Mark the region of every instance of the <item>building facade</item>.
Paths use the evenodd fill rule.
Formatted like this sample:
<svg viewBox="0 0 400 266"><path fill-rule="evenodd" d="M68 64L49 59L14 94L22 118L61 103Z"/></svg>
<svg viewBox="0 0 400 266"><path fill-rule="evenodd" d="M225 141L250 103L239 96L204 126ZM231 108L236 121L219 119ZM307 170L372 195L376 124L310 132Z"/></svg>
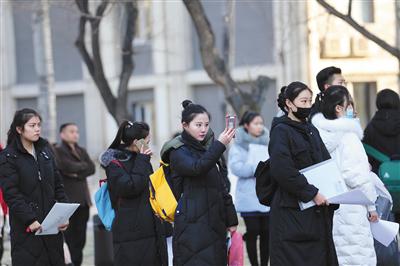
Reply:
<svg viewBox="0 0 400 266"><path fill-rule="evenodd" d="M271 81L262 110L268 128L277 111L276 96L281 86L295 80L302 80L316 90L315 74L324 66L335 65L342 68L362 115L373 112L372 102L377 90L388 87L397 89L397 61L368 41L368 51L364 52L365 41L336 18L328 15L313 1L265 1L247 0L235 2L232 77L244 88L251 86L258 75L267 75ZM228 108L224 99L223 91L211 81L202 67L197 36L186 9L181 1L149 1L139 1L139 13L137 35L133 43L135 68L129 84L128 107L130 119L146 121L151 125L154 148L158 151L162 144L180 129L181 102L185 99L190 99L205 106L212 115L212 126L218 133L224 126L224 118ZM52 1L50 14L55 76L55 90L57 97L57 125L72 121L77 123L81 130L81 144L87 146L91 156L96 157L108 146L115 134L117 126L107 111L102 99L76 49L74 43L78 35L79 12L70 1ZM39 91L34 59L32 20L33 6L18 3L25 1L1 1L1 66L0 142L5 143L6 134L15 110L24 107L37 108ZM106 75L115 93L121 66L121 42L125 16L122 8L117 4L111 6L101 24L101 48ZM373 1L373 22L367 25L378 33L384 32L388 41L394 41L394 8L390 9L390 0L384 0L378 5ZM205 11L214 30L218 49L222 51L223 19L226 4L222 1L203 1ZM346 55L340 56L341 46L347 40L351 49ZM327 24L328 30L321 26Z"/></svg>

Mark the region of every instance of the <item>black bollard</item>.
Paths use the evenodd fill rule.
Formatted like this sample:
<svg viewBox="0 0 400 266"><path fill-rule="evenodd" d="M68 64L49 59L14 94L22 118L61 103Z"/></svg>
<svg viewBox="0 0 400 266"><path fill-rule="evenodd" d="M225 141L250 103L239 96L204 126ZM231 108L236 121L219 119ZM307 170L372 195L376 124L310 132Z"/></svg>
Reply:
<svg viewBox="0 0 400 266"><path fill-rule="evenodd" d="M113 266L113 247L112 232L106 230L100 219L98 215L94 215L93 218L94 240L94 252L95 262L94 260L96 266Z"/></svg>

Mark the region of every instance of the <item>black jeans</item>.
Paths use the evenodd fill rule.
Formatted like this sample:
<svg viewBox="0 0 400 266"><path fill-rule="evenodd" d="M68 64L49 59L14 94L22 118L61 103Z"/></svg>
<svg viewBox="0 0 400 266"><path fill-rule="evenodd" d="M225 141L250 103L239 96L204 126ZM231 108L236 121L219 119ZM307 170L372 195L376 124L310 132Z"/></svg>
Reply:
<svg viewBox="0 0 400 266"><path fill-rule="evenodd" d="M89 206L80 206L72 216L70 219L68 228L64 234L66 242L70 251L71 255L72 262L75 266L79 266L82 264L83 256L83 249L85 245L86 239L86 232L87 224L89 217Z"/></svg>
<svg viewBox="0 0 400 266"><path fill-rule="evenodd" d="M260 258L261 266L267 266L269 258L269 214L264 216L251 216L243 217L246 227L246 232L244 236L244 240L246 243L246 247L249 259L252 266L256 266L260 265L258 261L257 250L257 241L258 235L260 240Z"/></svg>

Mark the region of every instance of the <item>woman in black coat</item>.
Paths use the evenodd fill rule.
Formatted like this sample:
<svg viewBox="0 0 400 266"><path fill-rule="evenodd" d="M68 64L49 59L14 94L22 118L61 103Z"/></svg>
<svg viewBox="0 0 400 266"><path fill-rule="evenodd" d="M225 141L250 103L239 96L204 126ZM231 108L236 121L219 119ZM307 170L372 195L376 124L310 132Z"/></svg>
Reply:
<svg viewBox="0 0 400 266"><path fill-rule="evenodd" d="M378 110L375 114L371 121L365 129L363 142L375 148L390 157L397 155L400 157L400 97L395 91L388 89L384 89L377 94L376 105ZM377 175L380 166L380 162L370 156L368 156L370 164L372 165L372 169Z"/></svg>
<svg viewBox="0 0 400 266"><path fill-rule="evenodd" d="M286 115L274 119L271 130L271 136L269 145L270 161L270 171L271 175L278 185L271 205L270 218L270 240L271 244L270 261L271 266L281 265L316 266L338 265L335 249L332 237L332 222L334 210L334 206L327 207L327 200L314 186L308 183L304 175L300 174L299 170L331 158L323 143L316 128L306 120L310 113L312 97L312 92L306 85L300 82L294 82L283 88L278 100L279 106ZM301 211L299 207L299 201L308 202L313 200L317 206Z"/></svg>
<svg viewBox="0 0 400 266"><path fill-rule="evenodd" d="M226 241L227 231L234 232L238 223L236 212L231 197L228 192L218 162L226 148L225 147L234 136L234 129L227 129L208 147L205 142L206 137L209 127L210 116L204 107L194 104L189 101L184 101L183 105L182 120L183 129L182 136L183 146L171 151L170 156L170 162L173 178L179 177L182 181L181 194L175 216L173 241L174 265L227 265L227 245Z"/></svg>
<svg viewBox="0 0 400 266"><path fill-rule="evenodd" d="M379 151L392 158L400 159L400 98L398 94L392 90L388 89L384 89L378 93L376 101L377 111L371 121L365 129L363 142L373 147ZM368 159L372 167L372 171L379 175L379 168L381 163L368 154ZM396 222L400 223L400 213L395 213Z"/></svg>
<svg viewBox="0 0 400 266"><path fill-rule="evenodd" d="M48 142L40 137L41 119L38 113L30 109L23 109L16 112L8 134L7 147L0 153L0 170L1 184L6 202L9 206L10 214L11 240L11 249L12 265L17 266L35 265L40 266L53 265L64 265L63 241L62 234L42 236L36 236L35 232L41 230L41 223L49 212L55 202L67 202L60 174L55 166L55 161ZM59 229L64 232L68 225L63 225Z"/></svg>
<svg viewBox="0 0 400 266"><path fill-rule="evenodd" d="M149 177L153 171L150 161L151 151L147 146L150 140L149 127L146 123L125 121L120 126L116 137L106 152L101 155L101 163L106 171L109 192L113 207L115 211L115 216L112 227L114 250L114 265L119 266L127 265L159 266L168 264L166 242L163 227L161 222L153 213L149 200ZM144 138L146 145L137 141Z"/></svg>

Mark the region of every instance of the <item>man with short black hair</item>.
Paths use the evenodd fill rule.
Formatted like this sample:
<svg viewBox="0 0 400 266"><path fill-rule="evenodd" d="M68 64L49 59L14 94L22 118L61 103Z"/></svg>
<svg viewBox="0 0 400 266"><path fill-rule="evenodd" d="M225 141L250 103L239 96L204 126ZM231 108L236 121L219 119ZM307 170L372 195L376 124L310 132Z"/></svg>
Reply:
<svg viewBox="0 0 400 266"><path fill-rule="evenodd" d="M79 131L77 125L73 123L67 123L60 126L60 135L62 142L56 146L55 150L57 157L57 163L63 178L66 193L71 202L80 204L79 208L73 215L70 220L70 224L68 230L64 233L66 242L69 248L74 266L80 266L83 259L83 253L82 253L86 240L86 232L87 222L89 218L89 210L92 203L91 202L90 195L86 178L95 173L95 165L91 160L85 149L78 145L79 137Z"/></svg>
<svg viewBox="0 0 400 266"><path fill-rule="evenodd" d="M309 119L311 120L311 119L315 114L319 112L319 106L321 102L321 98L324 91L333 85L340 85L346 87L347 83L344 77L343 77L341 69L333 66L331 66L323 69L316 75L316 79L318 87L321 93L317 94L315 102L312 107Z"/></svg>
<svg viewBox="0 0 400 266"><path fill-rule="evenodd" d="M316 80L320 91L323 92L330 86L335 85L340 85L346 87L346 81L343 76L342 73L341 69L333 66L322 69L316 76Z"/></svg>

